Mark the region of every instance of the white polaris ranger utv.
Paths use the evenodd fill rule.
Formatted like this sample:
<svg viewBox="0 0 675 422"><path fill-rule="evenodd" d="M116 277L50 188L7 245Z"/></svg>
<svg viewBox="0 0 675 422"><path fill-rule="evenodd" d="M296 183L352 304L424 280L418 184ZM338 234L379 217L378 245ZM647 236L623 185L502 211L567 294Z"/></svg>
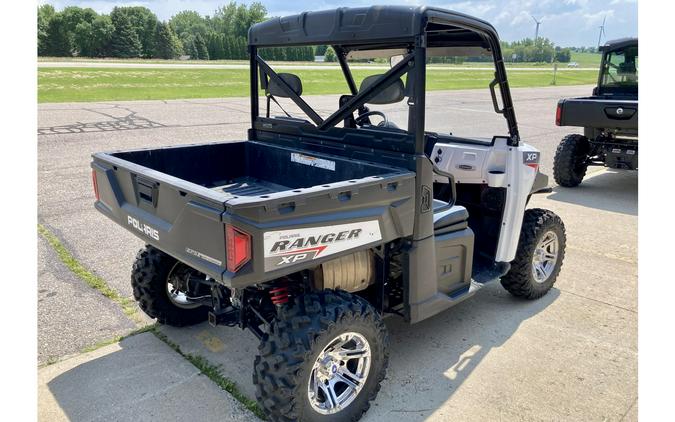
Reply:
<svg viewBox="0 0 675 422"><path fill-rule="evenodd" d="M272 421L353 421L359 419L377 395L388 363L388 334L382 316L393 313L414 324L467 299L488 282L500 281L511 294L532 300L543 296L556 281L565 253L564 223L551 211L525 208L531 194L546 190L547 178L538 172L539 152L520 140L497 33L489 23L461 14L436 8L376 6L312 12L270 20L253 26L249 33L251 99L251 128L245 141L216 143L94 154L92 166L97 209L148 243L139 253L132 272L133 292L142 309L161 323L180 326L207 321L248 329L261 340L253 377L259 402ZM509 131L486 141L425 131L426 68L428 58L478 50L492 58L496 72L489 88L494 111L503 116ZM303 82L296 74L275 72L263 58L272 47L330 45L335 50L344 78L346 91L331 114L312 108L303 96ZM350 68L350 57L397 57L384 73L356 79ZM388 104L402 104L408 125L395 125L382 110ZM270 103L292 105L292 113L270 118Z"/></svg>

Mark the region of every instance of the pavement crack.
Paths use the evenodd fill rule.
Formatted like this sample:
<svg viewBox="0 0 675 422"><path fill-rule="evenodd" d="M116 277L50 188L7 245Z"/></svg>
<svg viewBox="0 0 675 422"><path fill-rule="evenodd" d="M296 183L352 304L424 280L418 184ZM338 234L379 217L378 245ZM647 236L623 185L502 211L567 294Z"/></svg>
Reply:
<svg viewBox="0 0 675 422"><path fill-rule="evenodd" d="M635 398L629 407L620 419L619 422L620 422L624 421L628 414L633 408L636 404L638 400L638 397L635 397Z"/></svg>
<svg viewBox="0 0 675 422"><path fill-rule="evenodd" d="M632 265L636 265L637 262L628 258L626 258L614 255L602 253L599 253L594 250L580 248L568 245L567 248L573 250L579 251L588 254L592 254L602 258L611 259L623 262Z"/></svg>
<svg viewBox="0 0 675 422"><path fill-rule="evenodd" d="M43 237L56 253L58 257L67 268L77 277L90 287L98 291L100 294L118 305L126 316L139 326L143 322L139 314L133 298L122 297L115 289L111 288L105 280L93 273L87 268L66 248L58 237L42 224L38 224L38 233Z"/></svg>
<svg viewBox="0 0 675 422"><path fill-rule="evenodd" d="M635 310L618 305L614 304L608 302L582 295L581 294L566 290L559 288L558 289L559 291L579 297L585 299L598 303L623 310L631 313L635 314L639 313Z"/></svg>

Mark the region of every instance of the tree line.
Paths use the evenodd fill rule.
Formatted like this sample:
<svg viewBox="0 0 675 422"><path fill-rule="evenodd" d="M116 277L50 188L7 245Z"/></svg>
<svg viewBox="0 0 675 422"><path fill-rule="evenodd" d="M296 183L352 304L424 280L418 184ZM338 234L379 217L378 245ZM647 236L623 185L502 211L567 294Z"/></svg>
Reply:
<svg viewBox="0 0 675 422"><path fill-rule="evenodd" d="M260 2L253 2L249 6L232 2L215 10L212 16L203 16L194 11L181 11L167 21L160 21L150 9L140 6L116 7L108 14L98 14L93 9L71 6L57 12L52 5L45 4L38 7L38 56L74 57L88 57L149 58L173 59L183 56L200 60L247 59L247 34L250 26L267 18L267 10ZM506 62L570 62L571 51L595 51L591 48L560 48L546 38L531 39L527 38L516 42L502 42L502 52ZM261 49L259 54L267 60L286 61L313 61L315 56L325 56L325 61L337 61L333 49L326 46L304 46ZM428 60L434 63L457 63L477 61L492 61L491 57L433 57Z"/></svg>
<svg viewBox="0 0 675 422"><path fill-rule="evenodd" d="M226 59L247 59L247 35L249 26L266 19L267 9L260 3L254 2L247 6L233 1L226 5L219 7L212 16L202 16L194 11L181 11L167 21L161 21L149 8L138 6L113 8L110 14L98 14L93 9L71 6L59 11L47 3L38 7L38 56L79 57L153 58L170 59L187 56L191 59L211 60ZM261 55L268 60L309 61L314 59L315 50L311 47L285 47L261 50Z"/></svg>
<svg viewBox="0 0 675 422"><path fill-rule="evenodd" d="M570 62L572 49L556 46L549 39L540 37L536 41L530 38L512 42L501 41L501 45L502 55L505 62L530 63L546 63L557 62L566 63ZM464 62L490 62L493 60L491 56L477 56L473 57L430 57L429 61L433 63L447 63L460 64Z"/></svg>

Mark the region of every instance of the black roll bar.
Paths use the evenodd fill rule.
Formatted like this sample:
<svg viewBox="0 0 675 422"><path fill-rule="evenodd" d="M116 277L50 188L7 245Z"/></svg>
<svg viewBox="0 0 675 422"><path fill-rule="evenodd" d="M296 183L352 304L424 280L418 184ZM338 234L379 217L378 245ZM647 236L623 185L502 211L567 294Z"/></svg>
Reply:
<svg viewBox="0 0 675 422"><path fill-rule="evenodd" d="M318 126L322 125L324 121L315 110L310 107L300 96L296 94L294 90L272 69L267 64L260 56L256 56L256 60L262 72L275 82L294 103Z"/></svg>

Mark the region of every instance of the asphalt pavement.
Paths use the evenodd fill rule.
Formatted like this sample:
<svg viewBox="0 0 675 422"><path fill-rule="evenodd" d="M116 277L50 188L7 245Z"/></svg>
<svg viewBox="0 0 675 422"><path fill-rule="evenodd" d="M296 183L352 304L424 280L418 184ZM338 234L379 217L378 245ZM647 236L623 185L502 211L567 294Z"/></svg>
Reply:
<svg viewBox="0 0 675 422"><path fill-rule="evenodd" d="M558 213L566 224L568 243L566 259L557 285L544 299L530 303L512 298L497 284L485 287L477 296L435 317L414 326L407 326L394 316L386 321L392 335L390 370L378 398L365 420L541 420L637 420L637 173L599 171L574 190L555 187L552 194L535 196L530 205L548 208ZM81 263L124 296L130 298L129 271L141 241L94 210L89 161L92 152L245 138L248 125L248 99L192 100L49 104L39 104L38 153L39 166L38 221L51 230ZM41 242L41 260L39 296L39 341L40 361L78 352L84 343L92 343L133 329L103 296L86 294L88 287L64 270ZM204 356L251 397L251 367L257 344L250 334L206 324L179 330L163 326L162 331L185 352ZM522 139L543 151L542 171L551 175L552 159L558 140L572 129L553 126L555 104L559 98L589 94L591 86L512 89ZM469 90L429 93L427 119L431 128L460 135L504 133L505 128L485 93ZM336 109L337 96L306 98L322 115ZM53 347L64 334L54 327L70 326L65 335L83 338L82 342ZM394 121L404 114L389 106L383 107ZM68 394L53 395L59 403L69 400ZM54 317L52 326L44 322Z"/></svg>

